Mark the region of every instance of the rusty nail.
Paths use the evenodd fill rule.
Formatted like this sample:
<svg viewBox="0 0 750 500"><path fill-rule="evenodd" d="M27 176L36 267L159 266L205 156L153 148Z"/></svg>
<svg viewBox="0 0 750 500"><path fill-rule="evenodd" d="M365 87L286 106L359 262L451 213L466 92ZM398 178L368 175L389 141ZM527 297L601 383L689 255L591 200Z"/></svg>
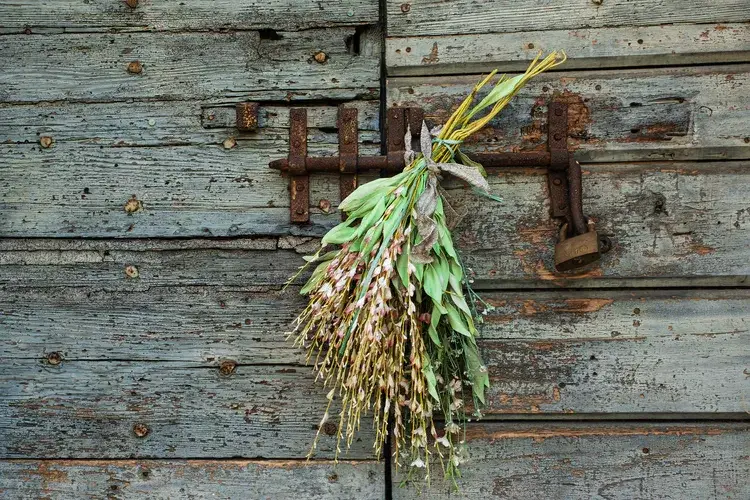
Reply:
<svg viewBox="0 0 750 500"><path fill-rule="evenodd" d="M54 143L54 141L52 137L48 136L41 136L39 141L41 146L41 147L46 149L51 147Z"/></svg>
<svg viewBox="0 0 750 500"><path fill-rule="evenodd" d="M132 9L135 9L138 5L138 0L125 0L126 5Z"/></svg>
<svg viewBox="0 0 750 500"><path fill-rule="evenodd" d="M229 137L223 141L223 145L224 149L231 149L235 147L236 145L236 141L234 137Z"/></svg>
<svg viewBox="0 0 750 500"><path fill-rule="evenodd" d="M133 279L138 278L139 276L139 272L136 266L130 265L125 268L125 273L126 277Z"/></svg>
<svg viewBox="0 0 750 500"><path fill-rule="evenodd" d="M236 361L229 360L225 360L220 363L219 367L219 371L220 375L225 376L229 376L234 373L237 365Z"/></svg>
<svg viewBox="0 0 750 500"><path fill-rule="evenodd" d="M562 181L560 180L562 179L557 178L553 179L553 184L557 186L561 185Z"/></svg>
<svg viewBox="0 0 750 500"><path fill-rule="evenodd" d="M318 205L321 210L325 213L329 213L331 208L331 204L329 200L325 199L321 199Z"/></svg>
<svg viewBox="0 0 750 500"><path fill-rule="evenodd" d="M528 49L534 49L535 47L534 43L531 43L531 42L527 44Z"/></svg>
<svg viewBox="0 0 750 500"><path fill-rule="evenodd" d="M601 5L603 2L603 0L592 0L592 3L596 5Z"/></svg>
<svg viewBox="0 0 750 500"><path fill-rule="evenodd" d="M305 209L301 208L297 208L296 211L297 214L300 215L304 215L305 213Z"/></svg>
<svg viewBox="0 0 750 500"><path fill-rule="evenodd" d="M128 200L124 206L125 213L131 214L136 212L142 209L143 205L141 201L137 199L136 195L132 195L132 197Z"/></svg>
<svg viewBox="0 0 750 500"><path fill-rule="evenodd" d="M304 190L304 185L297 183L295 183L295 188L297 192L300 192Z"/></svg>
<svg viewBox="0 0 750 500"><path fill-rule="evenodd" d="M62 356L60 352L50 352L52 353L48 353L46 357L47 363L54 366L59 365L62 361Z"/></svg>
<svg viewBox="0 0 750 500"><path fill-rule="evenodd" d="M406 3L402 3L404 4L401 4L400 8L402 12L402 13L406 13L410 12L411 7L410 4Z"/></svg>
<svg viewBox="0 0 750 500"><path fill-rule="evenodd" d="M150 429L145 424L141 423L136 423L133 428L133 431L135 435L139 438L143 438L147 436L150 432Z"/></svg>
<svg viewBox="0 0 750 500"><path fill-rule="evenodd" d="M142 69L143 69L142 65L139 61L135 60L135 61L130 62L127 67L127 71L132 74L138 74L142 73Z"/></svg>
<svg viewBox="0 0 750 500"><path fill-rule="evenodd" d="M337 428L336 424L335 424L331 422L326 422L323 426L323 430L326 435L332 436L336 434Z"/></svg>
<svg viewBox="0 0 750 500"><path fill-rule="evenodd" d="M319 51L314 54L314 57L315 61L321 64L325 63L327 61L328 57L326 53L322 51Z"/></svg>
<svg viewBox="0 0 750 500"><path fill-rule="evenodd" d="M558 141L560 141L562 139L562 135L558 133L554 134L554 139Z"/></svg>

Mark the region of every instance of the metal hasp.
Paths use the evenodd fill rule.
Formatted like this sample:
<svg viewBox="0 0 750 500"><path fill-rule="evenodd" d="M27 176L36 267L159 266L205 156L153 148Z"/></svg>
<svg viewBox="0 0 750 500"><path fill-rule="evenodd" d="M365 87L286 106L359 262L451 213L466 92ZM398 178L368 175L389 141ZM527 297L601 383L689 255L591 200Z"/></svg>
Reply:
<svg viewBox="0 0 750 500"><path fill-rule="evenodd" d="M417 141L423 118L423 109L414 107L392 107L386 111L386 138L387 154L378 156L358 156L358 138L357 109L342 107L338 109L339 156L307 157L307 122L305 109L290 109L290 150L288 158L272 161L268 166L290 174L290 220L295 223L309 223L309 172L340 172L340 193L342 200L357 187L357 172L374 169L381 171L381 175L390 175L401 171L404 167L405 138L407 130L412 131L412 139ZM532 167L547 168L551 216L561 221L560 239L555 248L555 266L558 271L573 270L597 260L612 247L608 238L598 236L591 221L584 216L582 206L582 175L580 166L567 147L568 131L568 104L554 99L549 106L547 151L476 153L469 156L487 168L508 167Z"/></svg>

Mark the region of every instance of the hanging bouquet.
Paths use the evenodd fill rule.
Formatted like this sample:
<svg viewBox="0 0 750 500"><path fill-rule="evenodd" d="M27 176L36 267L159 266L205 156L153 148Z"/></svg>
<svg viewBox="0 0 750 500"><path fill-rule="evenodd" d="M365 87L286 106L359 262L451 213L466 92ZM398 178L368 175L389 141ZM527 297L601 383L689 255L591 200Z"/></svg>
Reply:
<svg viewBox="0 0 750 500"><path fill-rule="evenodd" d="M317 265L301 293L309 296L308 306L294 321L296 344L306 349L308 362L312 361L318 376L329 389L328 406L320 427L328 420L331 403L339 398L337 457L343 440L350 447L364 414L372 413L376 432L374 450L379 456L390 432L393 436L392 452L396 464L424 468L428 479L433 458L438 458L446 477L456 478L461 460L462 427L466 419L464 400L470 392L476 412L484 405L489 379L477 348L476 303L481 299L471 290L449 229L450 208L438 189L440 175L448 173L465 181L491 198L483 167L459 151L462 142L493 119L529 79L565 61L565 54L553 53L542 59L538 56L523 74L510 78L502 77L479 103L472 106L478 92L494 77L495 71L481 81L440 129L431 133L423 122L420 138L421 154L410 151L411 133L406 136L405 170L397 175L363 184L342 202L339 208L349 216L325 235L319 252L304 259ZM439 413L445 421L439 431L434 417ZM318 442L319 430L311 449L311 456Z"/></svg>

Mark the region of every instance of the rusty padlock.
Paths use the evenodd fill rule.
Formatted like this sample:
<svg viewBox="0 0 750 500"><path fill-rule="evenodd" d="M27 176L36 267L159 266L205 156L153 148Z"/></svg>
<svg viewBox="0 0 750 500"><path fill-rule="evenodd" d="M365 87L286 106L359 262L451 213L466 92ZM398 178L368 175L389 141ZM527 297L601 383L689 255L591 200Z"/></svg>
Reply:
<svg viewBox="0 0 750 500"><path fill-rule="evenodd" d="M567 271L581 267L601 259L601 254L600 239L595 229L592 221L588 221L588 231L582 234L570 237L567 236L568 224L564 223L561 227L559 235L559 242L555 245L554 260L556 270L561 271Z"/></svg>

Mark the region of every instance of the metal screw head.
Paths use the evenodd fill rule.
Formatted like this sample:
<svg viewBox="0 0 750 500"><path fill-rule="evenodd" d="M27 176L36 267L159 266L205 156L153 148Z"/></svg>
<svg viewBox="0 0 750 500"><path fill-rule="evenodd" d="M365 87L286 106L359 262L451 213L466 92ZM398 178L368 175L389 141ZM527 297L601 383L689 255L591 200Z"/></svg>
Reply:
<svg viewBox="0 0 750 500"><path fill-rule="evenodd" d="M298 192L302 192L304 190L304 186L302 184L296 183L295 186L295 190Z"/></svg>
<svg viewBox="0 0 750 500"><path fill-rule="evenodd" d="M562 182L561 180L562 179L557 178L553 179L553 184L557 186L560 186Z"/></svg>
<svg viewBox="0 0 750 500"><path fill-rule="evenodd" d="M327 422L323 424L323 431L326 435L331 436L332 436L336 434L337 428L336 424L335 424L331 422Z"/></svg>
<svg viewBox="0 0 750 500"><path fill-rule="evenodd" d="M222 361L219 367L219 371L220 375L225 376L229 376L234 373L237 365L235 361L230 360Z"/></svg>
<svg viewBox="0 0 750 500"><path fill-rule="evenodd" d="M224 149L231 149L235 147L236 145L236 141L234 137L230 137L226 139L222 142Z"/></svg>
<svg viewBox="0 0 750 500"><path fill-rule="evenodd" d="M142 65L139 60L138 62L137 60L129 63L127 67L127 71L132 74L141 74L143 69Z"/></svg>
<svg viewBox="0 0 750 500"><path fill-rule="evenodd" d="M326 214L330 212L331 208L331 203L329 200L325 199L320 199L318 205L319 207L322 212Z"/></svg>
<svg viewBox="0 0 750 500"><path fill-rule="evenodd" d="M60 352L52 352L47 354L46 359L48 364L55 366L59 365L62 361L62 356Z"/></svg>
<svg viewBox="0 0 750 500"><path fill-rule="evenodd" d="M132 9L135 9L138 5L138 0L125 0L126 5Z"/></svg>
<svg viewBox="0 0 750 500"><path fill-rule="evenodd" d="M555 110L555 115L558 116L562 116L563 112L564 111L560 108L558 106Z"/></svg>
<svg viewBox="0 0 750 500"><path fill-rule="evenodd" d="M558 133L557 133L553 136L556 141L560 141L562 139L562 135Z"/></svg>
<svg viewBox="0 0 750 500"><path fill-rule="evenodd" d="M328 59L328 57L326 53L322 51L319 51L314 54L314 57L315 61L321 64L325 63Z"/></svg>
<svg viewBox="0 0 750 500"><path fill-rule="evenodd" d="M142 423L136 423L133 428L133 431L135 435L139 438L143 438L147 436L150 432L150 430L148 426Z"/></svg>
<svg viewBox="0 0 750 500"><path fill-rule="evenodd" d="M133 279L138 278L139 276L139 272L136 266L130 265L125 268L125 273L126 277Z"/></svg>
<svg viewBox="0 0 750 500"><path fill-rule="evenodd" d="M306 211L302 208L298 208L297 210L296 208L296 214L300 215L304 215Z"/></svg>
<svg viewBox="0 0 750 500"><path fill-rule="evenodd" d="M124 208L125 212L129 214L135 213L143 208L143 205L141 201L137 199L138 198L134 195L125 203Z"/></svg>
<svg viewBox="0 0 750 500"><path fill-rule="evenodd" d="M41 136L39 140L41 147L47 149L51 147L54 143L54 141L52 137L48 136Z"/></svg>
<svg viewBox="0 0 750 500"><path fill-rule="evenodd" d="M407 3L403 3L400 7L402 13L406 13L410 12L411 6L411 5Z"/></svg>

